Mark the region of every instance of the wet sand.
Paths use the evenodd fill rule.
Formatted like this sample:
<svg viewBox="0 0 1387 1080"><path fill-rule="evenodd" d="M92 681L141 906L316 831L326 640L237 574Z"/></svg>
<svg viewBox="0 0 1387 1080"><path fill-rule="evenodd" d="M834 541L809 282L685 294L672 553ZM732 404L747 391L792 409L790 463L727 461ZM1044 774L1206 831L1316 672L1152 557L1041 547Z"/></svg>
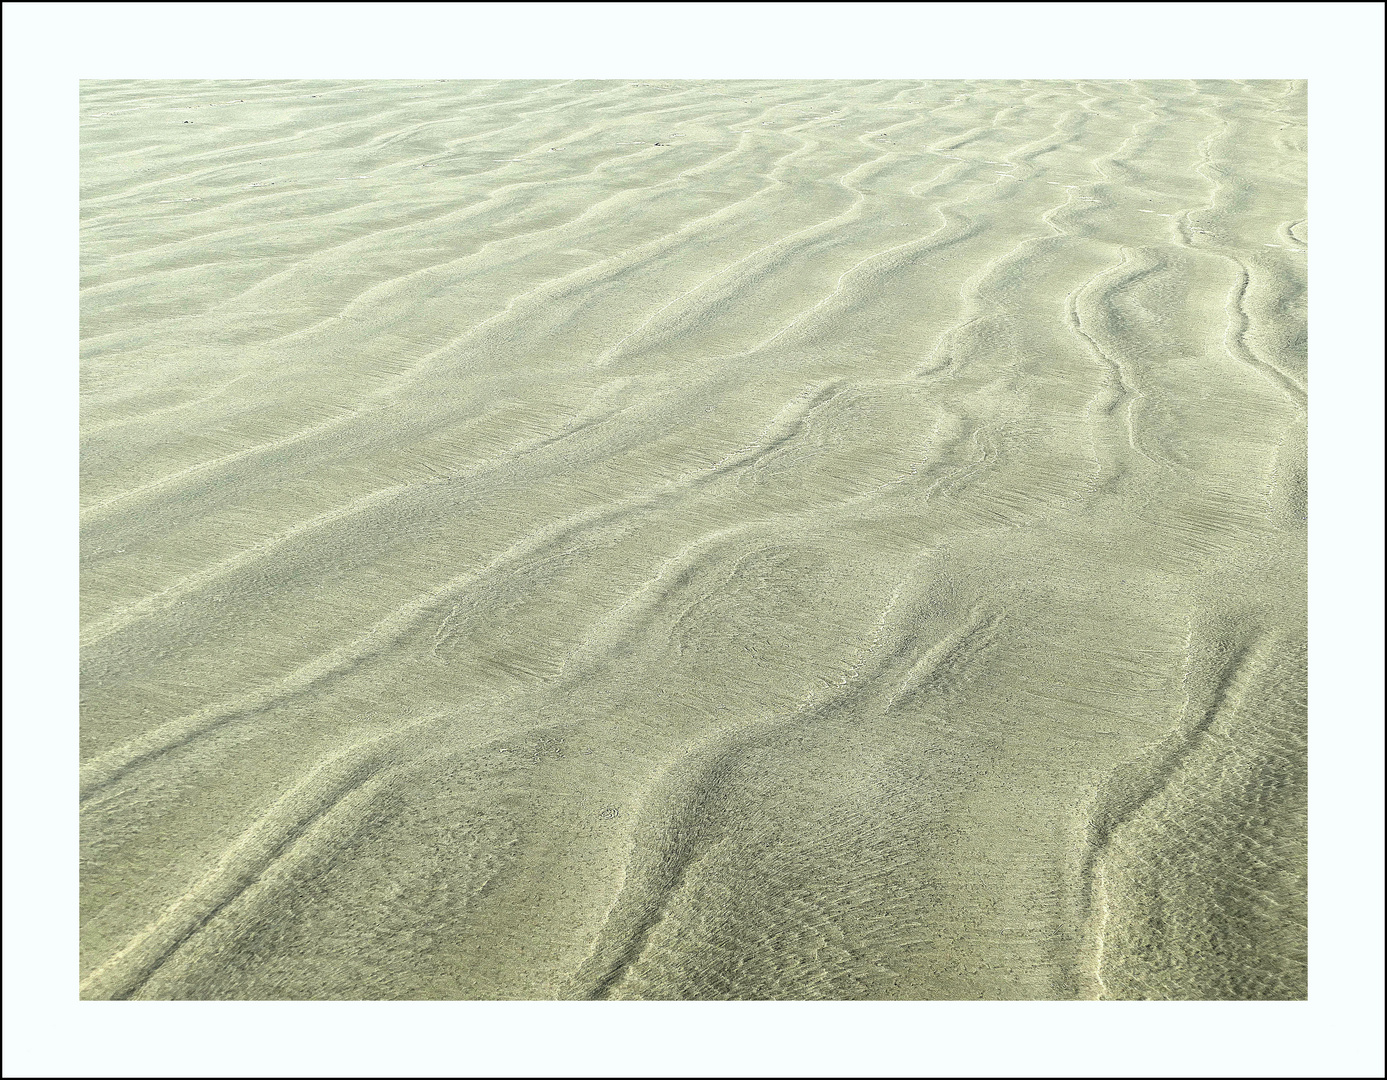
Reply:
<svg viewBox="0 0 1387 1080"><path fill-rule="evenodd" d="M1287 82L87 83L82 88L82 996L87 998L1254 999L1305 997L1306 84Z"/></svg>

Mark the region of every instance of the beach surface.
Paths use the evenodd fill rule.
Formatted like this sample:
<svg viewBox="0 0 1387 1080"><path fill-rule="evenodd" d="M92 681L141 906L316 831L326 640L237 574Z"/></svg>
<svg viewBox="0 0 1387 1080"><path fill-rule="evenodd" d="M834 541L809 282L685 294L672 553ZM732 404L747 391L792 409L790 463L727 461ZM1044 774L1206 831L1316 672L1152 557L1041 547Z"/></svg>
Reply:
<svg viewBox="0 0 1387 1080"><path fill-rule="evenodd" d="M1299 82L84 82L81 92L81 997L92 999L1297 999L1306 997L1306 85Z"/></svg>

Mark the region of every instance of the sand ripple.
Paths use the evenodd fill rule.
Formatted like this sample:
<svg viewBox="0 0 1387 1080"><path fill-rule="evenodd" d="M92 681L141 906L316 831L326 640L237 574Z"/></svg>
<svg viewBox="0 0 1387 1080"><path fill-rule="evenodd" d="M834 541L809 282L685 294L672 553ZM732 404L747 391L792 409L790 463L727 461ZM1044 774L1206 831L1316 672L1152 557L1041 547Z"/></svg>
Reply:
<svg viewBox="0 0 1387 1080"><path fill-rule="evenodd" d="M1300 998L1305 996L1305 84L1285 82L85 83L82 94L82 995L95 998Z"/></svg>

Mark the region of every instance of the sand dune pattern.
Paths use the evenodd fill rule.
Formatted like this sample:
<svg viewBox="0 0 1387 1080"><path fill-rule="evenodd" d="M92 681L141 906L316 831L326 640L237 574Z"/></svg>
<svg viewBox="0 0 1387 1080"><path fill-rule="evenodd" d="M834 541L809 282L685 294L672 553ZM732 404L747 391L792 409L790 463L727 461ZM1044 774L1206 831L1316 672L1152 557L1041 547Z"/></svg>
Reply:
<svg viewBox="0 0 1387 1080"><path fill-rule="evenodd" d="M1305 993L1306 86L1295 82L551 82L89 82L81 90L82 997L111 999L805 999L1304 998Z"/></svg>

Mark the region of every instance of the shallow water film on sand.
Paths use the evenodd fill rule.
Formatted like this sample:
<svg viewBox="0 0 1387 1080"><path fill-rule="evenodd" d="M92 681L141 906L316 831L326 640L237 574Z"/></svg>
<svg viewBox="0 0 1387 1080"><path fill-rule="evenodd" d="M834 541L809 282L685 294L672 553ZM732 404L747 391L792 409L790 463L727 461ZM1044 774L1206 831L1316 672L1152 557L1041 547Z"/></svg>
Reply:
<svg viewBox="0 0 1387 1080"><path fill-rule="evenodd" d="M1296 82L86 82L81 90L82 997L146 999L563 998L654 999L1257 999L1305 997L1306 85Z"/></svg>

